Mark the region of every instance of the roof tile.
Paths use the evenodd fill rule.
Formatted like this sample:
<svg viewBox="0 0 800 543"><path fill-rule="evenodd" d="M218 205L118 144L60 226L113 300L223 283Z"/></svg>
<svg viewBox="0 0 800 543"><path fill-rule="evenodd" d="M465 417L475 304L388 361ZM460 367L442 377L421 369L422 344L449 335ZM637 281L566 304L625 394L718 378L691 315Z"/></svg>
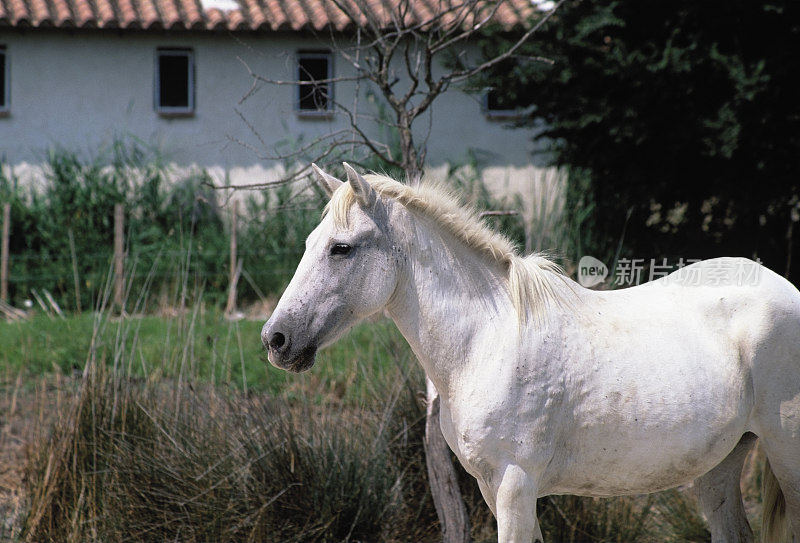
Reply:
<svg viewBox="0 0 800 543"><path fill-rule="evenodd" d="M46 26L52 24L48 6L44 0L30 0L30 8L33 24L37 26ZM1 5L0 9L2 9Z"/></svg>
<svg viewBox="0 0 800 543"><path fill-rule="evenodd" d="M73 3L75 4L72 10L75 16L77 26L82 27L86 27L88 26L93 27L97 26L98 18L95 17L93 9L89 1L87 0L80 0Z"/></svg>
<svg viewBox="0 0 800 543"><path fill-rule="evenodd" d="M303 9L297 0L279 0L279 3L284 12L287 16L287 20L293 30L299 30L305 27L308 22L308 19Z"/></svg>
<svg viewBox="0 0 800 543"><path fill-rule="evenodd" d="M203 28L205 24L203 16L203 9L198 0L183 0L182 3L184 13L186 17L187 25L191 28Z"/></svg>
<svg viewBox="0 0 800 543"><path fill-rule="evenodd" d="M10 0L10 11L12 14L12 19L11 17L12 24L26 26L30 24L31 17L26 5L22 0Z"/></svg>
<svg viewBox="0 0 800 543"><path fill-rule="evenodd" d="M212 8L207 10L205 14L207 27L211 29L223 29L225 26L225 16L218 8Z"/></svg>
<svg viewBox="0 0 800 543"><path fill-rule="evenodd" d="M257 0L243 0L244 6L246 8L246 12L249 17L251 24L253 28L258 28L267 22L266 17Z"/></svg>
<svg viewBox="0 0 800 543"><path fill-rule="evenodd" d="M247 22L244 17L241 9L237 10L234 10L226 13L227 27L230 30L243 30L247 29Z"/></svg>
<svg viewBox="0 0 800 543"><path fill-rule="evenodd" d="M119 25L113 6L109 0L95 0L98 17L98 26L105 28L111 28L118 27Z"/></svg>
<svg viewBox="0 0 800 543"><path fill-rule="evenodd" d="M68 2L65 0L51 0L55 11L55 25L61 27L74 27L75 23ZM72 4L77 3L73 1Z"/></svg>
<svg viewBox="0 0 800 543"><path fill-rule="evenodd" d="M171 28L184 26L183 23L184 21L172 0L157 0L157 9L161 16L161 23L166 28Z"/></svg>
<svg viewBox="0 0 800 543"><path fill-rule="evenodd" d="M362 8L384 25L393 25L395 21L392 15L403 2L407 2L404 24L415 24L427 19L438 10L457 10L462 5L472 5L472 0L236 0L240 8L224 11L214 7L204 8L201 0L0 0L0 24L20 27L111 28L134 29L177 29L253 31L309 30L320 31L327 29L346 31L353 29L353 24L343 7L356 18L361 26L367 23ZM489 11L499 4L493 19L507 29L525 25L527 20L535 14L535 9L529 0L479 0ZM456 20L450 13L441 18L446 25Z"/></svg>
<svg viewBox="0 0 800 543"><path fill-rule="evenodd" d="M262 5L265 9L265 15L271 23L271 30L277 30L288 23L288 20L278 0L264 0Z"/></svg>
<svg viewBox="0 0 800 543"><path fill-rule="evenodd" d="M138 0L138 6L141 18L140 22L143 28L147 29L154 28L162 28L164 27L161 16L159 14L154 0Z"/></svg>

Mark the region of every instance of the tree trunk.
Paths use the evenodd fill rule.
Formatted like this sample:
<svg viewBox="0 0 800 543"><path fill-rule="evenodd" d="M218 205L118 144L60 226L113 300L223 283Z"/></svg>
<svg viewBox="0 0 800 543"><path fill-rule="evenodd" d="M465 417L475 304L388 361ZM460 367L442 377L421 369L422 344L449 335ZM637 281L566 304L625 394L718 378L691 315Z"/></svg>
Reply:
<svg viewBox="0 0 800 543"><path fill-rule="evenodd" d="M450 456L450 450L442 434L440 424L440 399L438 393L430 379L426 379L427 387L427 403L425 437L424 442L428 475L433 499L441 527L443 538L443 543L468 543L470 539L470 524L466 509L459 489L457 475Z"/></svg>
<svg viewBox="0 0 800 543"><path fill-rule="evenodd" d="M411 126L412 119L408 118L404 111L398 111L398 122L397 127L399 139L401 155L402 167L411 182L414 183L418 182L423 173L422 161L414 142Z"/></svg>

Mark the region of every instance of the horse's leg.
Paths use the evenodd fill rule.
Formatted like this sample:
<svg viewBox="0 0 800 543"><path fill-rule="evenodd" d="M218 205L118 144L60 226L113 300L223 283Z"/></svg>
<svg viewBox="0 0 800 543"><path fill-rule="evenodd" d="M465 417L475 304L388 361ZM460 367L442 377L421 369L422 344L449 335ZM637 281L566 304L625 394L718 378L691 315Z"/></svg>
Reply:
<svg viewBox="0 0 800 543"><path fill-rule="evenodd" d="M480 477L476 477L478 484L480 490L485 502L486 502L494 516L497 517L497 510L496 506L495 497L490 488Z"/></svg>
<svg viewBox="0 0 800 543"><path fill-rule="evenodd" d="M710 529L713 543L752 543L753 535L747 520L741 495L740 482L742 467L748 453L757 438L754 434L746 433L730 454L717 466L696 480L695 485L698 492L700 507L707 519Z"/></svg>
<svg viewBox="0 0 800 543"><path fill-rule="evenodd" d="M521 468L515 465L508 465L504 471L497 491L496 500L498 531L498 543L543 543L543 539L536 515L536 507L537 491L536 484L530 476Z"/></svg>
<svg viewBox="0 0 800 543"><path fill-rule="evenodd" d="M800 303L795 303L794 312L789 319L774 324L771 350L759 350L759 358L754 360L752 374L756 401L752 417L752 427L758 435L767 459L763 480L763 494L764 513L762 521L762 538L768 543L792 541L800 543L800 386L800 344L797 340L800 335Z"/></svg>
<svg viewBox="0 0 800 543"><path fill-rule="evenodd" d="M800 543L800 448L796 439L786 435L786 439L762 439L764 449L771 470L780 488L775 490L777 495L770 500L771 503L778 502L777 510L785 509L785 520L788 524L789 533L785 539L796 543ZM780 533L780 512L776 515L777 533ZM766 479L769 474L764 474Z"/></svg>

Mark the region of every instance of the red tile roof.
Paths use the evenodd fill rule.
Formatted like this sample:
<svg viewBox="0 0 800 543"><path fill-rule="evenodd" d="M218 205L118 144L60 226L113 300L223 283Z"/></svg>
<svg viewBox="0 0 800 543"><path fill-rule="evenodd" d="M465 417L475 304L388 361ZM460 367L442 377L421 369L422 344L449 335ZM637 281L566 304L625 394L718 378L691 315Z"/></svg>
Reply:
<svg viewBox="0 0 800 543"><path fill-rule="evenodd" d="M326 30L346 31L352 28L350 20L333 0L235 0L239 7L226 12L216 8L204 9L200 0L0 0L0 27L41 28L100 28L150 30L231 30L235 31ZM508 29L525 24L534 11L530 0L479 0L486 3L486 10L499 3L494 19ZM406 18L410 21L420 21L446 6L458 6L472 3L476 0L407 0L410 8ZM387 24L391 23L390 13L387 8L394 7L405 0L343 0L344 5L364 7ZM443 17L445 21L453 18Z"/></svg>

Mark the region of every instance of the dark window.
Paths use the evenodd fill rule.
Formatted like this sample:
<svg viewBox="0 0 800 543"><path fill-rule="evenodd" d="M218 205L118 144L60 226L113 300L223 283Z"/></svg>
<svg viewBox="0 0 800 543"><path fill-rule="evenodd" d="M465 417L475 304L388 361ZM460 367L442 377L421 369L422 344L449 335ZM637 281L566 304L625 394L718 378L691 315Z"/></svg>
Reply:
<svg viewBox="0 0 800 543"><path fill-rule="evenodd" d="M157 55L156 80L156 109L161 113L186 114L194 111L194 74L193 55L191 50L159 49Z"/></svg>
<svg viewBox="0 0 800 543"><path fill-rule="evenodd" d="M490 89L485 96L485 109L487 114L492 115L511 115L520 114L524 109L529 108L532 104L531 98L526 96L524 97L512 95L502 92L497 89Z"/></svg>
<svg viewBox="0 0 800 543"><path fill-rule="evenodd" d="M8 92L7 55L5 47L0 46L0 111L5 111L8 107Z"/></svg>
<svg viewBox="0 0 800 543"><path fill-rule="evenodd" d="M298 56L298 81L305 82L298 85L298 109L303 112L325 112L331 110L332 102L332 83L324 81L331 78L331 56L329 52L300 52Z"/></svg>

